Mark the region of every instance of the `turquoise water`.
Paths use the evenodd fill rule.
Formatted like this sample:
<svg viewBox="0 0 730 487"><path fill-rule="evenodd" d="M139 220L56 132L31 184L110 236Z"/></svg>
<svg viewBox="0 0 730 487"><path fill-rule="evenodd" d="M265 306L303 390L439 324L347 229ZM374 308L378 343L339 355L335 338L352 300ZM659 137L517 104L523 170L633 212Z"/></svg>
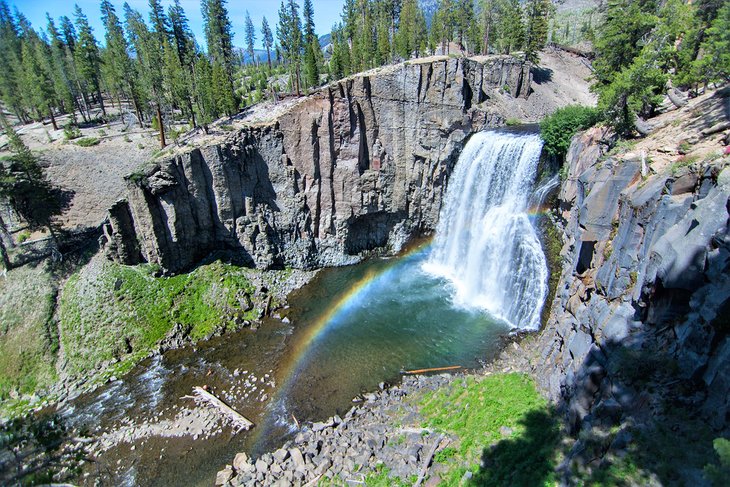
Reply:
<svg viewBox="0 0 730 487"><path fill-rule="evenodd" d="M292 352L280 369L284 381L279 392L279 413L282 417L293 413L299 419L319 419L336 411L342 413L352 405L352 398L362 392L377 389L379 382L397 382L403 371L435 367L456 366L473 369L493 357L499 350L503 337L511 331L509 325L481 311L461 307L453 303L454 290L448 281L424 271L422 266L429 254L425 246L403 257L375 260L354 266L324 270L308 285L291 297L292 311L290 315L295 327L293 342L287 349Z"/></svg>

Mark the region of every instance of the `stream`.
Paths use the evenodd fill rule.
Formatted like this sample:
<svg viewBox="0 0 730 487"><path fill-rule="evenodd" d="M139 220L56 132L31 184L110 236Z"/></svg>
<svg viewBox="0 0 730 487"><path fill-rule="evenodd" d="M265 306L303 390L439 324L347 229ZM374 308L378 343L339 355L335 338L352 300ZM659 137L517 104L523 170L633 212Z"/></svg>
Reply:
<svg viewBox="0 0 730 487"><path fill-rule="evenodd" d="M377 389L381 383L397 383L403 371L457 365L470 370L497 356L504 339L513 329L536 329L547 290L547 268L534 227L528 217L542 141L536 135L493 130L472 135L452 176L434 241L422 242L392 258L374 259L352 266L322 270L312 281L289 296L289 308L263 322L257 331L247 329L145 360L130 373L66 404L60 413L68 424L98 439L105 450L97 453L95 462L86 464L80 482L89 485L210 485L216 473L241 450L255 456L279 446L296 431L296 423L322 420L334 414L344 414L359 394ZM211 411L196 406L189 396L194 386L204 386L256 424L251 431L235 433Z"/></svg>

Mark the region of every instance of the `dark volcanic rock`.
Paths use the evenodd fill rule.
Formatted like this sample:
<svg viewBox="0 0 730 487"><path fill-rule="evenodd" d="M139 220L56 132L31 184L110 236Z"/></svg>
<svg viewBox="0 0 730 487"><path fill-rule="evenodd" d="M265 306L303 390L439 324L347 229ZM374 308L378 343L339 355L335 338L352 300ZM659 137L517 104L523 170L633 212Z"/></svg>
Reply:
<svg viewBox="0 0 730 487"><path fill-rule="evenodd" d="M526 98L530 92L530 64L511 56L494 56L481 61L453 58L407 63L371 75L363 74L329 85L266 124L246 127L230 134L222 144L201 147L155 164L128 178L128 202L119 202L112 210L109 254L119 261L132 264L142 260L159 264L170 273L186 269L214 250L232 250L244 261L259 268L284 265L305 268L351 263L372 249L398 250L412 236L434 231L449 175L468 136L481 128L501 126L509 115L492 106L489 101L493 93L510 85L513 97Z"/></svg>

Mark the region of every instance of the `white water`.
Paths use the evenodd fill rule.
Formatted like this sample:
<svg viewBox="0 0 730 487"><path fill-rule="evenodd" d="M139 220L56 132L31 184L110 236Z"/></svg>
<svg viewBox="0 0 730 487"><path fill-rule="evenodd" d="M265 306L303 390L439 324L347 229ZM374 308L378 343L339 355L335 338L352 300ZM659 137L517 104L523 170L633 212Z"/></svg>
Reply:
<svg viewBox="0 0 730 487"><path fill-rule="evenodd" d="M506 321L514 328L533 330L539 327L540 315L547 292L548 268L538 238L527 214L543 141L537 135L500 132L479 132L471 137L459 159L451 176L431 254L424 268L430 272L445 277L453 283L455 290L454 300L457 305L483 309Z"/></svg>

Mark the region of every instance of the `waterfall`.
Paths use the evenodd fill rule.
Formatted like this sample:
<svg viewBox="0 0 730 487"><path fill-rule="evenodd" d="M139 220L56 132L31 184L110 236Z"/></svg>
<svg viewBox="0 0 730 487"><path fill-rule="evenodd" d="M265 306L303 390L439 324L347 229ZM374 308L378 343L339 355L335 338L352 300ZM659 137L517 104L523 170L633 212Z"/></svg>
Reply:
<svg viewBox="0 0 730 487"><path fill-rule="evenodd" d="M548 268L539 240L527 214L542 146L542 142L538 135L491 131L474 134L466 145L451 176L430 256L424 266L427 271L449 279L455 288L454 303L460 306L483 309L507 322L516 329L538 329L541 310L547 293Z"/></svg>

